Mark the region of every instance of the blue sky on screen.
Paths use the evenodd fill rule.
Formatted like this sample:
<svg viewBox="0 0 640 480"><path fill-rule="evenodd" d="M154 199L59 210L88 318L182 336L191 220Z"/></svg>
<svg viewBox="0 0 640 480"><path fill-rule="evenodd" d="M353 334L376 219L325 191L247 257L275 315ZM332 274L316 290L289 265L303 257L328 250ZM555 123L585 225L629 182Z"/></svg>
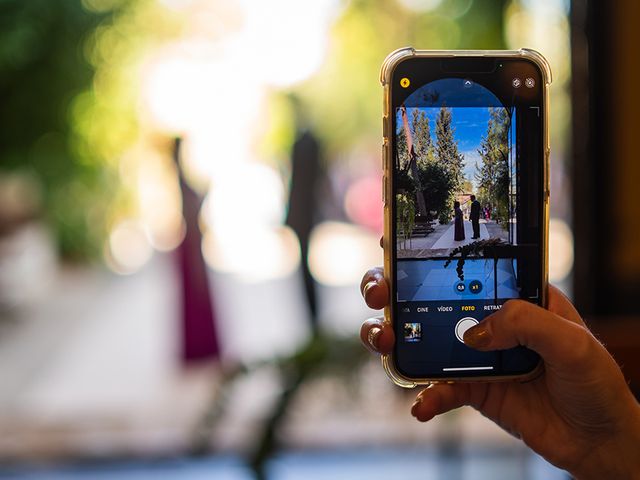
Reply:
<svg viewBox="0 0 640 480"><path fill-rule="evenodd" d="M406 108L410 120L415 109L423 110L429 119L431 135L434 142L436 141L435 134L436 117L441 106L449 106L452 112L452 123L454 130L454 137L458 142L458 149L464 156L464 176L471 181L475 188L475 180L476 166L482 161L478 152L482 138L486 133L489 117L489 107L503 107L502 103L490 90L479 83L473 82L469 85L461 78L444 78L424 85L418 88L405 99L403 104ZM399 109L397 109L396 127L398 131L402 128L402 120Z"/></svg>
<svg viewBox="0 0 640 480"><path fill-rule="evenodd" d="M480 165L481 159L478 153L483 136L486 135L490 115L488 107L451 107L452 117L452 124L454 131L454 137L458 142L458 149L464 156L464 175L475 185L476 164ZM430 131L432 139L435 145L436 139L436 120L440 107L434 107L412 108L407 108L408 119L412 119L414 110L420 110L424 112L429 120ZM396 123L398 131L402 128L402 120L400 110L398 108Z"/></svg>

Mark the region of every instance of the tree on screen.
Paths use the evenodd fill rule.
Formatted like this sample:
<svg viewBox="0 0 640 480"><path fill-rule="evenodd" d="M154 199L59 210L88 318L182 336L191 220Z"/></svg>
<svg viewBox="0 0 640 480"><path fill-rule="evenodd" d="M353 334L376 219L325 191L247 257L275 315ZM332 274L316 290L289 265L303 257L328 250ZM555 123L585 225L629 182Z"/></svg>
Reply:
<svg viewBox="0 0 640 480"><path fill-rule="evenodd" d="M481 166L477 167L476 178L481 203L492 205L492 217L505 226L509 218L509 185L510 181L509 158L509 133L511 122L509 111L504 108L489 108L490 117L486 134L482 141L478 152L482 160Z"/></svg>
<svg viewBox="0 0 640 480"><path fill-rule="evenodd" d="M459 151L457 142L454 136L455 131L452 125L452 114L451 109L443 106L438 113L436 120L436 140L435 151L438 162L445 168L450 186L447 204L452 205L455 199L456 194L460 192L462 186L464 181L463 168L463 163L464 157ZM441 223L447 223L451 218L452 206L440 213L440 219Z"/></svg>
<svg viewBox="0 0 640 480"><path fill-rule="evenodd" d="M447 163L440 161L431 134L431 125L428 117L423 110L415 109L410 116L409 127L416 164L415 170L410 168L410 157L408 151L407 133L404 128L400 128L397 133L397 151L396 155L397 183L399 190L413 195L419 195L424 199L428 219L439 219L441 223L447 223L451 216L451 207L456 191L456 180ZM457 144L454 140L454 148L457 152ZM418 178L413 178L416 173Z"/></svg>

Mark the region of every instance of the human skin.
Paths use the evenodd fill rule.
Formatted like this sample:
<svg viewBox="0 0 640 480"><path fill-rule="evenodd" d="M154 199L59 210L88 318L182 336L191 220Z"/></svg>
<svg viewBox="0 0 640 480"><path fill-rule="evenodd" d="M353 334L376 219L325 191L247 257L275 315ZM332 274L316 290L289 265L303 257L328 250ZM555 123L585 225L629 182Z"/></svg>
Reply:
<svg viewBox="0 0 640 480"><path fill-rule="evenodd" d="M528 382L463 382L451 384L432 384L419 393L410 413L423 423L438 415L465 405L471 406L505 430L518 438L551 463L567 471L580 480L607 478L640 478L640 407L630 391L618 365L605 348L591 333L572 304L557 288L550 286L548 309L520 300L510 300L499 310L465 333L464 341L467 346L481 351L502 350L521 345L536 351L542 358L544 369L541 375ZM392 326L379 317L364 321L360 334L364 345L373 352L386 354L392 351L395 340ZM361 284L361 291L367 305L374 309L383 309L389 303L389 289L381 268L373 268L366 273Z"/></svg>

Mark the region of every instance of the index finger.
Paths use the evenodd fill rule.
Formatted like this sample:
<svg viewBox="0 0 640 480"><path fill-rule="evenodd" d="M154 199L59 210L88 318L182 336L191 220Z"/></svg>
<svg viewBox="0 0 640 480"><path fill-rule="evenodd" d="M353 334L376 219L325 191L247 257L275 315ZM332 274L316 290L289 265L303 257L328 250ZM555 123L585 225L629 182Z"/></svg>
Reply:
<svg viewBox="0 0 640 480"><path fill-rule="evenodd" d="M571 302L560 289L552 285L549 285L549 295L548 310L574 323L584 326L585 324L583 320L578 312Z"/></svg>

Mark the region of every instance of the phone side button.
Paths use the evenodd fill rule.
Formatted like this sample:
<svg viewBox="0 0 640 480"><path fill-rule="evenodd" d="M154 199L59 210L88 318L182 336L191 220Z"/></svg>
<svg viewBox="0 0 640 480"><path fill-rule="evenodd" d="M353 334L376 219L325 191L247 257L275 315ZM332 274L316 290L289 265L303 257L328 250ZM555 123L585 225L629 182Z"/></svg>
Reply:
<svg viewBox="0 0 640 480"><path fill-rule="evenodd" d="M386 205L387 189L386 175L384 175L382 181L382 199L383 205Z"/></svg>
<svg viewBox="0 0 640 480"><path fill-rule="evenodd" d="M547 145L547 147L544 154L545 156L544 160L545 162L545 169L546 173L545 178L545 187L548 191L550 187L550 157L551 151L550 153L550 149Z"/></svg>

